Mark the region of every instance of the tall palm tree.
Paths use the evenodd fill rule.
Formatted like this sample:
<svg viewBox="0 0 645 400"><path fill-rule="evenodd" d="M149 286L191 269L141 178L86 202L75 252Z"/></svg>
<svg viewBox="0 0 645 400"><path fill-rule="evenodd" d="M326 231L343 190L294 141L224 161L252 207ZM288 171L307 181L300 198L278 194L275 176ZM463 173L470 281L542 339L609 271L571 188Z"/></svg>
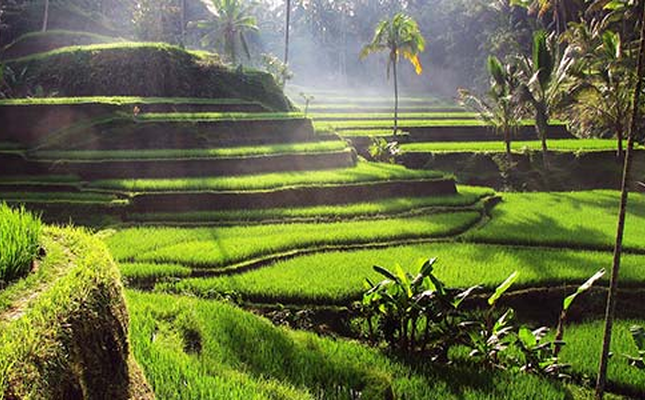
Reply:
<svg viewBox="0 0 645 400"><path fill-rule="evenodd" d="M224 53L234 65L238 60L239 46L249 60L251 56L246 36L247 32L258 32L257 20L251 13L254 7L254 3L248 3L242 0L210 0L206 5L209 11L215 18L207 21L196 21L190 25L209 31L202 38L202 45L220 45L223 49Z"/></svg>
<svg viewBox="0 0 645 400"><path fill-rule="evenodd" d="M48 27L49 14L50 4L50 0L45 0L44 3L44 14L43 19L42 32L43 32L47 31Z"/></svg>
<svg viewBox="0 0 645 400"><path fill-rule="evenodd" d="M291 11L291 0L286 0L286 10L285 33L285 47L284 64L288 66L289 56L290 29Z"/></svg>
<svg viewBox="0 0 645 400"><path fill-rule="evenodd" d="M487 94L486 98L481 98L465 90L460 90L460 96L462 101L466 106L475 110L479 115L480 119L492 126L497 133L503 135L508 159L511 160L511 142L513 135L519 130L521 119L521 108L518 103L516 94L519 83L515 66L510 64L504 65L495 55L488 58L487 68L491 77L491 87Z"/></svg>
<svg viewBox="0 0 645 400"><path fill-rule="evenodd" d="M396 136L398 128L398 102L399 104L397 66L401 56L409 60L414 67L417 74L420 75L423 69L418 57L419 53L425 49L425 41L419 29L417 22L408 15L402 13L398 13L390 20L383 20L378 24L373 38L370 44L364 46L360 54L360 58L363 59L369 55L374 53L386 51L389 53L387 67L387 77L389 78L391 69L393 74L395 103L394 112L394 123L393 132Z"/></svg>
<svg viewBox="0 0 645 400"><path fill-rule="evenodd" d="M564 99L564 90L567 83L568 73L575 60L570 52L566 52L563 56L559 51L559 47L548 36L545 31L539 31L534 34L532 57L521 59L520 66L523 71L521 84L518 89L521 99L532 106L535 113L536 132L542 143L543 159L546 166L547 156L547 133L549 125L549 121L553 115L561 106Z"/></svg>

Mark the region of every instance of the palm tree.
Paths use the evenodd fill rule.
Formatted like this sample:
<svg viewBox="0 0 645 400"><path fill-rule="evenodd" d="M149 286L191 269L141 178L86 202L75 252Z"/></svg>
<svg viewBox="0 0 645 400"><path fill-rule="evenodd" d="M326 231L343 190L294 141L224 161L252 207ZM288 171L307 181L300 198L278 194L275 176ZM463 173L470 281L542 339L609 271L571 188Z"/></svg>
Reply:
<svg viewBox="0 0 645 400"><path fill-rule="evenodd" d="M286 10L285 33L285 47L284 64L288 66L289 54L289 48L290 30L291 8L291 0L286 0Z"/></svg>
<svg viewBox="0 0 645 400"><path fill-rule="evenodd" d="M480 98L466 90L460 90L460 96L464 105L475 110L483 121L491 125L497 133L503 135L507 155L510 162L511 158L511 142L513 135L519 130L521 119L521 108L518 103L516 94L519 83L516 67L510 64L504 65L495 55L488 58L487 68L491 77L491 87L487 94L486 98Z"/></svg>
<svg viewBox="0 0 645 400"><path fill-rule="evenodd" d="M45 0L44 3L44 14L43 19L42 32L43 32L47 31L48 27L49 12L50 4L50 0Z"/></svg>
<svg viewBox="0 0 645 400"><path fill-rule="evenodd" d="M536 14L542 20L549 15L551 22L548 27L555 31L558 35L566 29L567 23L576 19L583 7L581 0L511 0L511 4L527 8L530 14Z"/></svg>
<svg viewBox="0 0 645 400"><path fill-rule="evenodd" d="M240 45L248 60L250 57L250 53L248 43L246 37L247 32L257 32L258 28L256 18L250 14L255 6L251 3L246 3L242 0L211 0L206 5L210 13L214 16L214 20L202 21L196 21L190 25L209 31L202 38L202 45L217 45L222 46L225 54L233 64L237 63L239 50Z"/></svg>
<svg viewBox="0 0 645 400"><path fill-rule="evenodd" d="M535 114L536 131L542 143L543 161L547 165L547 133L550 119L563 103L565 85L567 84L568 72L575 60L569 50L562 56L553 40L549 40L546 31L537 31L534 35L532 57L531 59L524 57L519 64L522 70L522 81L518 89L522 101L531 105Z"/></svg>
<svg viewBox="0 0 645 400"><path fill-rule="evenodd" d="M389 78L391 69L393 74L395 103L394 112L394 125L393 130L395 136L397 134L398 126L398 82L397 69L399 58L402 56L410 61L419 76L422 72L422 66L417 55L425 49L425 41L415 20L409 16L402 13L398 13L390 20L382 20L378 25L371 43L365 46L360 53L360 58L364 60L369 54L385 51L389 53L387 68L387 77Z"/></svg>

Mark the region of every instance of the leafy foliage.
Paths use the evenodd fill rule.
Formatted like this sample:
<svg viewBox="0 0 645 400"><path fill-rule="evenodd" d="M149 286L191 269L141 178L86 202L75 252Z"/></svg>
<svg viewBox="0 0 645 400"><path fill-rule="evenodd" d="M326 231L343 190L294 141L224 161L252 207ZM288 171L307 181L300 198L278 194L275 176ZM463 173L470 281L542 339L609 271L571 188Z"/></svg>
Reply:
<svg viewBox="0 0 645 400"><path fill-rule="evenodd" d="M630 364L631 365L642 370L645 370L645 330L642 326L634 325L630 329L633 341L636 346L639 354L635 357L627 356Z"/></svg>
<svg viewBox="0 0 645 400"><path fill-rule="evenodd" d="M24 276L31 270L33 261L38 254L40 246L40 238L42 227L40 219L27 211L22 207L15 210L10 208L4 203L0 203L0 289L4 287L8 282Z"/></svg>

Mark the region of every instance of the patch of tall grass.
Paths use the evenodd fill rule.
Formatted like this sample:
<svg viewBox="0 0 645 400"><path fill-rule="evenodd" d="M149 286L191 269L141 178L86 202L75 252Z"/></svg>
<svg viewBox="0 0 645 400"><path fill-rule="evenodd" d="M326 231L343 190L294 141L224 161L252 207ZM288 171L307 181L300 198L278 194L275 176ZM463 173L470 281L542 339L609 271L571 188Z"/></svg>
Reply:
<svg viewBox="0 0 645 400"><path fill-rule="evenodd" d="M409 213L420 214L436 207L461 207L475 205L482 197L491 195L495 193L492 189L472 186L459 186L457 195L422 197L409 197L378 200L371 202L334 206L321 206L293 208L256 209L225 211L212 211L181 213L154 213L128 214L128 220L139 222L151 222L193 223L197 224L208 222L219 224L237 222L253 222L283 220L324 220L344 218L369 218L380 216Z"/></svg>
<svg viewBox="0 0 645 400"><path fill-rule="evenodd" d="M351 341L325 338L309 333L290 330L273 326L269 321L224 303L174 296L128 291L127 297L131 318L131 339L134 352L158 398L171 399L305 399L405 398L410 400L503 398L508 399L561 399L571 396L566 386L529 375L516 375L501 371L487 370L466 364L442 366L427 362L416 368L388 358L381 352Z"/></svg>
<svg viewBox="0 0 645 400"><path fill-rule="evenodd" d="M22 207L14 209L9 207L6 203L0 201L0 290L9 282L23 277L29 273L32 267L32 263L38 254L40 246L40 242L42 231L42 224L39 217L27 211Z"/></svg>
<svg viewBox="0 0 645 400"><path fill-rule="evenodd" d="M324 246L336 246L412 239L442 237L458 233L466 229L479 220L481 213L470 211L428 215L411 218L393 218L370 221L355 221L328 223L310 223L272 224L242 227L178 228L155 227L124 229L105 239L115 258L121 261L131 261L149 263L174 263L197 267L216 268L253 259L265 257L292 251Z"/></svg>
<svg viewBox="0 0 645 400"><path fill-rule="evenodd" d="M246 299L259 302L346 304L351 300L358 299L364 290L365 277L375 282L382 278L372 268L374 264L385 266L399 264L406 268L411 265L416 265L416 260L438 257L435 274L449 286L467 288L478 284L489 290L494 288L514 271L520 272L516 287L542 287L554 284L571 284L583 282L595 272L611 263L612 253L565 250L551 250L501 246L458 243L430 243L415 245L353 251L336 251L304 256L277 262L269 266L241 274L201 279L188 279L174 284L160 285L159 289L181 292L187 292L206 297L214 293L236 292ZM624 284L645 284L642 271L645 266L645 256L627 255L623 258L621 277Z"/></svg>
<svg viewBox="0 0 645 400"><path fill-rule="evenodd" d="M494 243L558 246L562 247L611 249L614 243L619 201L618 191L600 190L563 193L507 193L503 195L503 201L492 210L492 220L480 229L474 230L466 235L469 240ZM627 211L625 238L625 249L645 250L645 194L634 193L630 195Z"/></svg>
<svg viewBox="0 0 645 400"><path fill-rule="evenodd" d="M501 140L492 142L433 142L405 143L400 146L402 152L407 153L450 152L505 152L505 145ZM612 139L557 139L549 141L549 150L554 151L612 150L616 148L616 141ZM511 143L513 151L536 150L541 150L541 142L537 140L533 141L515 141Z"/></svg>
<svg viewBox="0 0 645 400"><path fill-rule="evenodd" d="M312 186L405 180L432 179L442 177L442 173L434 171L410 170L397 165L377 163L359 162L356 167L339 169L334 170L285 172L237 176L229 176L194 178L168 179L126 179L102 180L91 182L88 187L132 191L130 192L162 191L210 190L221 191L250 190L265 190L301 186Z"/></svg>

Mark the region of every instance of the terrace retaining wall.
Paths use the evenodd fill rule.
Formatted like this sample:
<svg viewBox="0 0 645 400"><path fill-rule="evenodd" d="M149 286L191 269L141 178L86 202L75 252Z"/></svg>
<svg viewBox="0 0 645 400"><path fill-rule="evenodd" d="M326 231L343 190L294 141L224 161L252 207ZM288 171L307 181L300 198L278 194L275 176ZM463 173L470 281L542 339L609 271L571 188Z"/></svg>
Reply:
<svg viewBox="0 0 645 400"><path fill-rule="evenodd" d="M401 128L410 133L403 139L407 142L462 142L485 141L500 141L500 136L491 127L483 126L438 126L434 127L429 127ZM564 125L551 125L548 130L547 135L548 139L575 139L576 137L572 135ZM523 126L515 136L513 140L537 140L538 137L534 126Z"/></svg>
<svg viewBox="0 0 645 400"><path fill-rule="evenodd" d="M131 206L129 211L137 213L154 212L178 212L220 210L273 208L348 204L395 197L413 197L450 195L458 193L453 179L438 179L434 180L400 181L373 183L280 189L272 191L242 192L178 192L148 193L136 195L131 199Z"/></svg>
<svg viewBox="0 0 645 400"><path fill-rule="evenodd" d="M7 141L13 141L28 145L35 143L53 133L82 123L91 124L92 120L114 116L119 112L132 114L135 106L139 108L141 113L168 113L172 112L187 113L218 112L264 112L268 110L259 103L225 104L146 104L134 102L120 105L115 104L95 103L69 104L0 105L0 140Z"/></svg>
<svg viewBox="0 0 645 400"><path fill-rule="evenodd" d="M334 152L315 154L294 154L259 156L252 156L240 158L216 158L164 160L133 160L74 162L29 162L40 166L32 169L46 170L51 173L60 174L71 174L80 176L83 180L112 179L167 178L218 176L225 175L238 175L290 171L317 170L355 167L356 159L351 151Z"/></svg>

